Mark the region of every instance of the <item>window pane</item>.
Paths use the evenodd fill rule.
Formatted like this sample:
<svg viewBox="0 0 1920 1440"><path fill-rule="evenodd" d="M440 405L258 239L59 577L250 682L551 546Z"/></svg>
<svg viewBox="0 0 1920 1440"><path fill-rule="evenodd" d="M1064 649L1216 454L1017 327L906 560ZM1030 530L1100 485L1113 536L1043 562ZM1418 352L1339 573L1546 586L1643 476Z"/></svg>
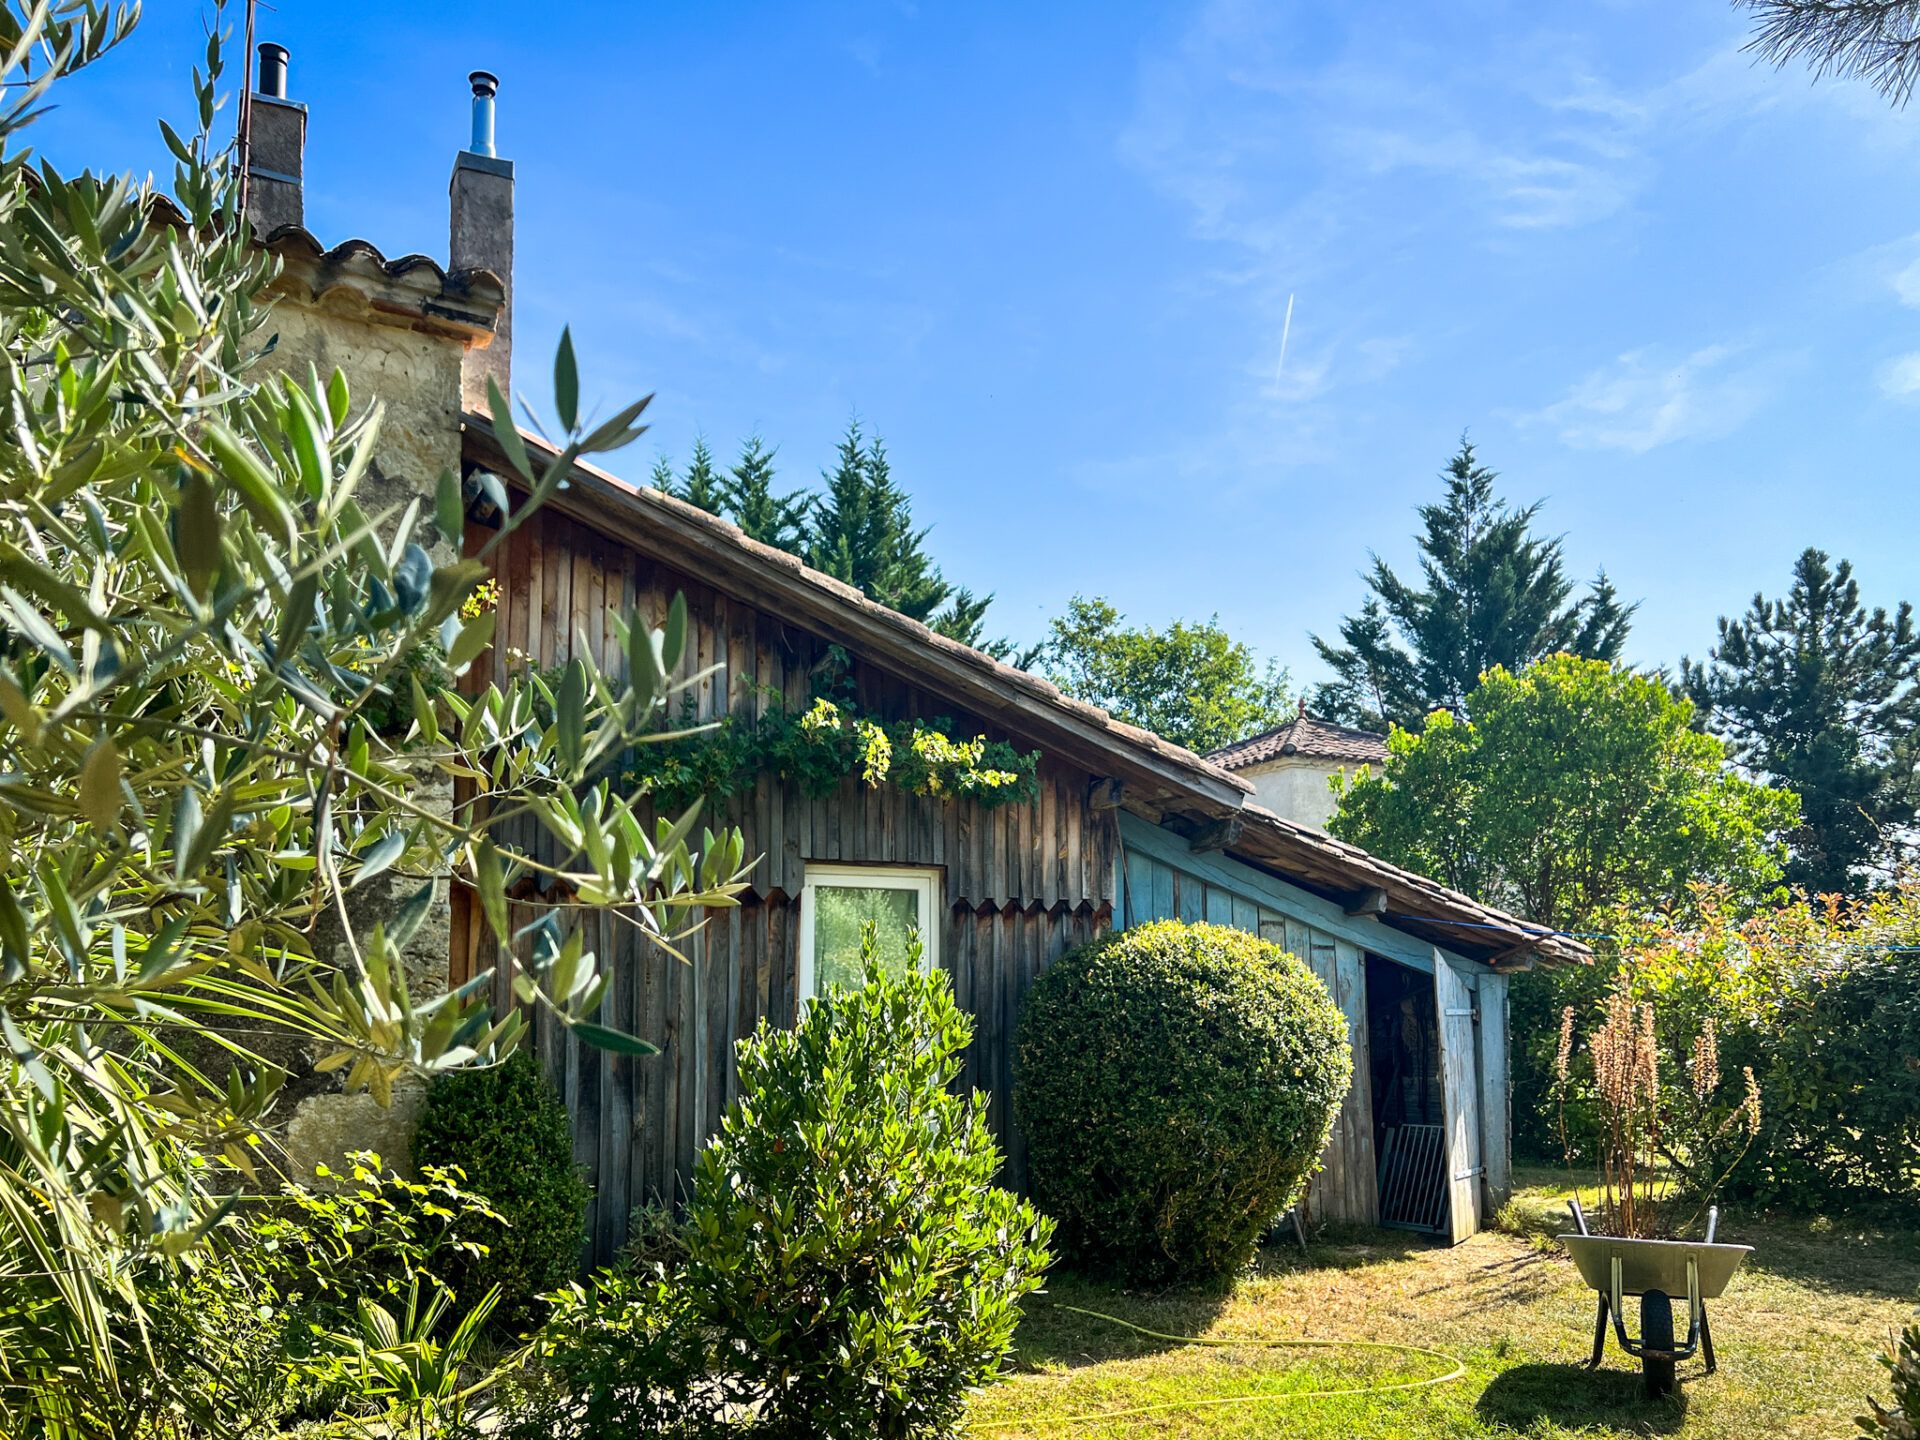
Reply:
<svg viewBox="0 0 1920 1440"><path fill-rule="evenodd" d="M836 985L856 985L861 981L860 952L863 926L875 925L879 963L889 973L904 974L910 971L909 934L921 925L917 890L821 885L814 887L814 983L816 994Z"/></svg>

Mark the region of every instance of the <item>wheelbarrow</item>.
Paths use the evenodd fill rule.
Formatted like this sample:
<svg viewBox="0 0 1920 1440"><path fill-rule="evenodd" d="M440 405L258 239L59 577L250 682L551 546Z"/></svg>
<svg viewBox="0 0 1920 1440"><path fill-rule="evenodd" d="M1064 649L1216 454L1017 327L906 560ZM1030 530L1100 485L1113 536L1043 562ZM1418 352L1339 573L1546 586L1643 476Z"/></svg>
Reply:
<svg viewBox="0 0 1920 1440"><path fill-rule="evenodd" d="M1598 1294L1593 1350L1587 1368L1597 1368L1602 1360L1610 1317L1621 1349L1641 1361L1647 1393L1657 1396L1673 1392L1676 1362L1702 1352L1709 1375L1717 1368L1706 1302L1720 1297L1753 1247L1713 1243L1719 1214L1710 1210L1706 1239L1701 1242L1626 1238L1590 1234L1576 1199L1570 1206L1581 1233L1559 1235L1582 1277ZM1627 1333L1624 1306L1628 1296L1639 1297L1640 1333L1637 1341ZM1677 1341L1673 1309L1675 1298L1686 1304L1687 1324L1684 1341Z"/></svg>

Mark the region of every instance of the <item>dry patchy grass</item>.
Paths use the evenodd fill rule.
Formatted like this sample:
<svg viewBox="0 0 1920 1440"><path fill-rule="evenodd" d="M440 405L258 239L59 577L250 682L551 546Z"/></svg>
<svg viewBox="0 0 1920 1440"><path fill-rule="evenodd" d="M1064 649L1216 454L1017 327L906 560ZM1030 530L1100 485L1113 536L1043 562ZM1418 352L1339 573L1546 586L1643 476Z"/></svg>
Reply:
<svg viewBox="0 0 1920 1440"><path fill-rule="evenodd" d="M1608 1436L1672 1435L1701 1440L1847 1436L1864 1397L1883 1381L1874 1356L1920 1300L1920 1235L1815 1221L1726 1217L1721 1238L1757 1246L1748 1266L1713 1312L1720 1371L1708 1378L1699 1359L1682 1365L1680 1396L1653 1403L1642 1396L1636 1365L1611 1342L1601 1371L1581 1369L1590 1342L1593 1298L1550 1238L1563 1229L1565 1185L1537 1172L1504 1218L1510 1233L1487 1232L1451 1250L1384 1231L1317 1236L1306 1255L1293 1246L1272 1249L1236 1284L1211 1291L1140 1294L1061 1274L1034 1303L1020 1333L1016 1374L975 1405L974 1433L995 1436L1355 1437ZM1444 1373L1445 1366L1411 1356L1178 1345L1150 1339L1062 1307L1101 1310L1165 1334L1234 1338L1385 1340L1442 1348L1467 1365L1464 1379L1430 1389L1356 1397L1280 1399L1200 1407L1194 1401L1391 1383ZM1059 1419L1147 1408L1149 1413L1061 1426Z"/></svg>

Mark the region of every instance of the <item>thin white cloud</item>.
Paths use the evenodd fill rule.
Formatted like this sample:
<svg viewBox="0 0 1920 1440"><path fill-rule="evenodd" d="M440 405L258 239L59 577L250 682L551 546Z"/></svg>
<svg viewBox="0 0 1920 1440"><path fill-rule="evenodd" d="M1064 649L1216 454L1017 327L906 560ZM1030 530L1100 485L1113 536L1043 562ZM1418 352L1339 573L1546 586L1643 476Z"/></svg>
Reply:
<svg viewBox="0 0 1920 1440"><path fill-rule="evenodd" d="M1889 359L1880 368L1878 379L1881 391L1888 397L1908 402L1920 401L1920 352L1911 352Z"/></svg>
<svg viewBox="0 0 1920 1440"><path fill-rule="evenodd" d="M1716 343L1677 357L1647 346L1626 353L1575 383L1564 397L1521 420L1554 428L1563 442L1579 449L1616 449L1638 454L1675 442L1721 438L1742 426L1776 390L1782 361L1755 357L1741 345Z"/></svg>

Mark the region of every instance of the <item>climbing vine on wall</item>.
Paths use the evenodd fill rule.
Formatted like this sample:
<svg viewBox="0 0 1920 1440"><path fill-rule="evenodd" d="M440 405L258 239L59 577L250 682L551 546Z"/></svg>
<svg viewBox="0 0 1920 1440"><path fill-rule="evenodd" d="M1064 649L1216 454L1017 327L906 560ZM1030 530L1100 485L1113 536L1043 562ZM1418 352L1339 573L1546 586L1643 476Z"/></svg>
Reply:
<svg viewBox="0 0 1920 1440"><path fill-rule="evenodd" d="M980 736L957 738L948 719L881 722L849 703L820 696L800 713L777 704L756 718L727 715L714 727L679 739L638 747L625 772L633 788L657 795L668 808L676 808L702 796L717 800L748 791L762 773L790 781L812 796L830 793L847 775L856 775L872 788L886 783L921 796L970 798L987 808L1036 799L1038 754Z"/></svg>
<svg viewBox="0 0 1920 1440"><path fill-rule="evenodd" d="M1022 752L1007 742L956 735L950 718L886 721L866 713L856 702L844 673L845 657L835 650L816 672L813 698L807 708L797 711L778 700L759 716L730 714L700 729L690 696L675 731L692 731L635 748L623 765L623 779L632 790L656 796L663 809L676 810L702 797L717 802L749 790L763 773L796 784L806 795L829 794L850 774L874 789L886 783L916 795L940 798L968 798L987 808L1036 800L1039 751ZM560 671L542 677L557 687Z"/></svg>

